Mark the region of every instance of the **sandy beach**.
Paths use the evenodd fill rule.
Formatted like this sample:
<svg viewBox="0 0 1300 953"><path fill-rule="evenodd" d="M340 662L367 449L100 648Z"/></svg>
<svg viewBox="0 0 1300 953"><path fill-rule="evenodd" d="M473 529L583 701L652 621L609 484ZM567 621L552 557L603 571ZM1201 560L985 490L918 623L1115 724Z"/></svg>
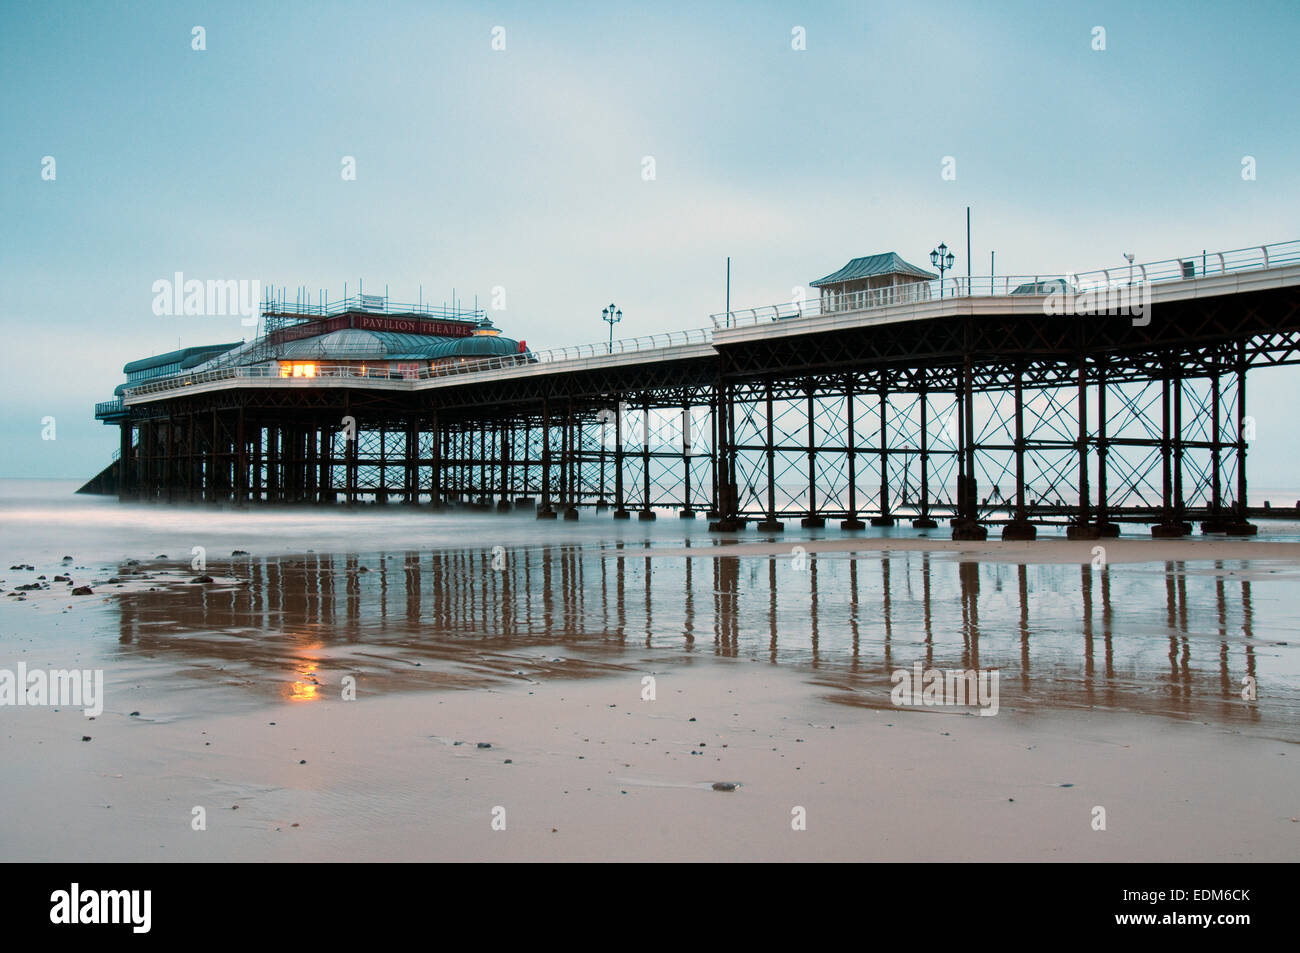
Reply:
<svg viewBox="0 0 1300 953"><path fill-rule="evenodd" d="M1295 612L1300 542L1282 540L1105 540L1105 566L1094 565L1096 543L956 544L937 538L799 538L717 542L670 527L645 528L613 545L600 524L569 528L569 542L511 547L496 570L489 549L454 545L457 535L491 541L505 524L486 516L448 518L446 540L430 549L256 552L258 515L153 511L150 539L253 539L254 552L209 561L205 573L129 538L117 540L130 557L6 563L0 612L0 668L93 668L105 672L104 712L92 720L72 706L3 707L0 736L11 769L0 778L0 850L11 860L992 860L1171 861L1294 860L1300 849ZM1002 698L995 718L966 707L897 706L891 698L891 674L914 665L998 671ZM1259 698L1242 698L1244 675L1259 680ZM95 594L74 597L59 572ZM105 549L90 523L87 550ZM335 526L338 513L301 518Z"/></svg>
<svg viewBox="0 0 1300 953"><path fill-rule="evenodd" d="M1300 840L1295 818L1296 745L1204 724L1110 714L1005 713L997 718L869 709L835 704L836 695L804 677L739 659L688 666L657 674L657 700L641 701L642 667L577 680L521 681L490 688L368 696L363 685L356 700L177 719L112 711L89 725L78 712L29 709L6 722L6 747L25 769L4 775L6 856L37 860L840 860L913 861L1012 860L1294 860ZM194 807L206 808L206 831L192 830ZM1106 831L1092 829L1097 806L1106 809ZM791 828L802 807L807 829ZM735 791L713 790L714 782L735 783ZM505 830L492 827L503 807Z"/></svg>

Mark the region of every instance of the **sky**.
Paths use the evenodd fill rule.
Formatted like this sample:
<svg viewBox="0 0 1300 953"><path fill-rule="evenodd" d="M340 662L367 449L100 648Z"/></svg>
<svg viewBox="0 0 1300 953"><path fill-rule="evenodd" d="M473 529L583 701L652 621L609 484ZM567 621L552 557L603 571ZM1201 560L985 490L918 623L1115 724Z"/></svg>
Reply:
<svg viewBox="0 0 1300 953"><path fill-rule="evenodd" d="M1030 275L1122 266L1124 251L1150 261L1300 238L1300 135L1295 96L1300 4L1292 2L665 3L5 2L0 8L0 312L9 361L0 426L0 477L90 477L110 460L117 431L93 420L93 402L110 398L127 361L184 346L238 340L249 333L237 317L155 316L153 283L162 278L236 279L341 294L388 289L392 300L487 302L496 287L506 292L494 323L534 349L604 340L601 308L614 301L625 316L616 333L629 337L704 326L725 306L725 258L732 256L731 303L737 309L774 303L857 256L892 250L920 266L941 240L955 251L957 273L966 273L965 207L972 207L971 270ZM1250 468L1255 484L1300 487L1300 453L1288 433L1300 371L1253 372L1249 408L1258 421ZM1255 179L1242 178L1243 157L1254 157Z"/></svg>

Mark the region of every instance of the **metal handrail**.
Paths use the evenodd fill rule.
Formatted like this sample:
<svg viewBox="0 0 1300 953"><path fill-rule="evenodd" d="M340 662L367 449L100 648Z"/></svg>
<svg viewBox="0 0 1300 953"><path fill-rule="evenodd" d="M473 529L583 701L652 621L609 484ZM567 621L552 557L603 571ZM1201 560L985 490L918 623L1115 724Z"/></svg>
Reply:
<svg viewBox="0 0 1300 953"><path fill-rule="evenodd" d="M1184 257L1086 272L1045 275L950 277L838 295L830 295L807 301L794 300L779 304L710 315L714 328L730 328L794 319L862 311L951 297L1044 295L1065 290L1082 293L1137 284L1178 281L1243 271L1270 269L1300 262L1300 239L1213 253L1204 252Z"/></svg>
<svg viewBox="0 0 1300 953"><path fill-rule="evenodd" d="M494 369L517 368L584 358L592 358L698 344L708 344L711 340L711 329L702 328L614 341L612 349L607 343L563 347L523 353L479 358L465 358L425 365L399 372L387 368L363 367L347 364L318 364L298 358L298 363L314 363L311 377L285 377L278 363L271 365L233 366L157 379L126 389L124 396L130 398L184 388L198 384L237 379L279 379L307 383L318 378L397 381L431 380Z"/></svg>
<svg viewBox="0 0 1300 953"><path fill-rule="evenodd" d="M1271 268L1300 263L1300 240L1284 242L1086 272L1028 276L953 277L877 289L808 302L797 301L711 315L712 327L668 332L605 343L560 347L523 353L440 363L399 372L351 365L316 365L313 377L284 378L278 364L221 367L206 371L161 378L124 390L125 399L219 380L277 378L307 383L317 378L404 381L429 380L488 370L525 367L584 358L594 358L709 343L715 329L875 309L948 297L1043 296L1064 290L1082 292L1140 284L1192 280L1197 277L1196 260L1201 259L1200 277ZM342 308L359 299L349 298L329 305Z"/></svg>

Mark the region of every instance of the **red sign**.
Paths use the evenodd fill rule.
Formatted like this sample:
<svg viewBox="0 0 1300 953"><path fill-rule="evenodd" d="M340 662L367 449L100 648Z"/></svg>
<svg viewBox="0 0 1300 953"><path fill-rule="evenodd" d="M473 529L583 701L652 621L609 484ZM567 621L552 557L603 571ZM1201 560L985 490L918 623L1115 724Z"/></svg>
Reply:
<svg viewBox="0 0 1300 953"><path fill-rule="evenodd" d="M395 332L450 337L463 337L472 335L472 326L460 323L429 321L417 318L355 314L353 327L363 330Z"/></svg>
<svg viewBox="0 0 1300 953"><path fill-rule="evenodd" d="M320 320L307 322L278 330L269 335L270 343L277 344L322 335L346 328L354 328L362 330L406 333L430 336L459 338L473 335L473 325L459 322L426 320L418 317L384 316L359 313L349 313Z"/></svg>

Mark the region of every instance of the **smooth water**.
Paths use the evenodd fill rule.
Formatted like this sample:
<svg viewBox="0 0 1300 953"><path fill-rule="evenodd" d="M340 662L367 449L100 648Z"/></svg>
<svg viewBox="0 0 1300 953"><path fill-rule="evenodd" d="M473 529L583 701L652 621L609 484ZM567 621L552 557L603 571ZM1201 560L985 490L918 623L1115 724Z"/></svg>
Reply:
<svg viewBox="0 0 1300 953"><path fill-rule="evenodd" d="M5 567L19 561L36 565L35 573L5 572L5 591L73 555L77 581L95 581L100 601L75 605L54 624L47 610L8 599L0 620L0 656L41 651L52 665L75 653L78 665L101 665L119 692L145 683L170 698L177 718L195 706L313 700L352 673L363 691L487 685L504 680L587 675L617 667L653 672L715 659L790 667L811 674L836 701L887 708L891 673L920 661L926 668L999 670L1003 709L1095 707L1158 713L1300 738L1300 563L1215 557L1212 543L1188 543L1186 559L1109 565L975 561L945 547L946 531L932 531L936 550L804 553L800 541L841 538L839 531L788 531L774 555L737 554L697 521L620 522L587 514L578 522L539 522L530 514L434 513L395 506L354 510L220 510L68 496L68 485L7 483L0 505ZM153 586L102 584L126 558L139 559ZM189 584L194 547L202 547L208 572L237 579L235 586ZM1260 539L1297 539L1294 524L1262 527ZM910 540L922 535L910 529L872 533ZM1256 680L1258 699L1241 697L1246 677Z"/></svg>

